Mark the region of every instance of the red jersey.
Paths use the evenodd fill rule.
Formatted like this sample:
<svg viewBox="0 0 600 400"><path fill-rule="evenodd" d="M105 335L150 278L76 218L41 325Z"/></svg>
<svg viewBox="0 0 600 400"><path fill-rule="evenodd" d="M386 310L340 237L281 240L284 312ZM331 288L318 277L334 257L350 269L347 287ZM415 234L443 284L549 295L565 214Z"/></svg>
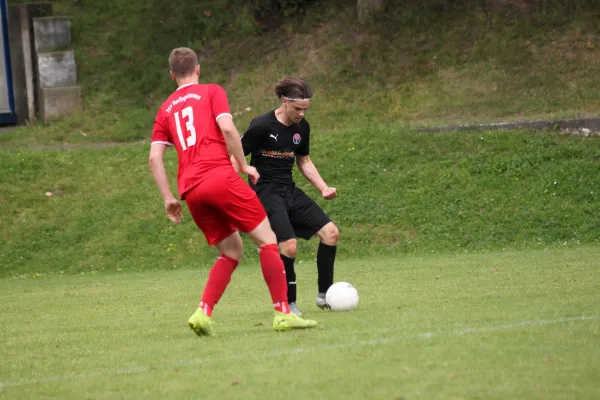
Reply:
<svg viewBox="0 0 600 400"><path fill-rule="evenodd" d="M227 96L224 89L220 86L215 84L190 84L179 87L160 107L155 120L152 136L152 143L160 143L175 147L178 155L178 193L183 200L186 193L209 176L211 170L217 168L232 167L226 143L222 133L217 123L217 119L226 116L231 117Z"/></svg>

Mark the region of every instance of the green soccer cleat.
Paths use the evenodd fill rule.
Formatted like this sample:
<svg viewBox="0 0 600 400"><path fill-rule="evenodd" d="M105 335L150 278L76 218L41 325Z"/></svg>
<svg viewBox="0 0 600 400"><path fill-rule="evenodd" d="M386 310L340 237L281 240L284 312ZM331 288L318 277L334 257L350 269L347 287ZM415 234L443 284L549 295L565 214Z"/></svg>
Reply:
<svg viewBox="0 0 600 400"><path fill-rule="evenodd" d="M194 314L189 318L188 323L191 329L199 336L214 336L215 333L213 328L214 322L211 317L208 317L201 308L198 308Z"/></svg>
<svg viewBox="0 0 600 400"><path fill-rule="evenodd" d="M275 317L273 323L273 328L277 331L286 331L294 329L303 329L315 327L317 325L317 321L307 319L303 319L293 313L285 314L275 311Z"/></svg>

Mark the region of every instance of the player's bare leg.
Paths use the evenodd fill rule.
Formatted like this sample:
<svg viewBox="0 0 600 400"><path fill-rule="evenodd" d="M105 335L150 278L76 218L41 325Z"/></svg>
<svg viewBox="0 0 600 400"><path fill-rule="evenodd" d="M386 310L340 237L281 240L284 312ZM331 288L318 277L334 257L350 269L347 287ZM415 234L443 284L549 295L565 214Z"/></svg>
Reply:
<svg viewBox="0 0 600 400"><path fill-rule="evenodd" d="M243 243L240 234L236 231L228 237L219 243L215 245L220 253L237 260L240 260L243 254Z"/></svg>
<svg viewBox="0 0 600 400"><path fill-rule="evenodd" d="M328 289L334 282L334 266L338 240L339 236L339 230L333 222L329 222L318 231L317 235L320 239L317 255L318 283L318 295L316 301L316 305L322 309L328 309L329 307L325 300L325 296Z"/></svg>

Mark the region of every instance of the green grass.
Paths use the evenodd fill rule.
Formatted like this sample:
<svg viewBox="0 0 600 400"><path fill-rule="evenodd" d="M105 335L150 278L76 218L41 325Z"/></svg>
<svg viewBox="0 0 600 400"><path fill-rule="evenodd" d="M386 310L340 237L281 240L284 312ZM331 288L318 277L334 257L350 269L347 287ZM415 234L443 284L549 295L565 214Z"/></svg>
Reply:
<svg viewBox="0 0 600 400"><path fill-rule="evenodd" d="M0 135L0 320L0 398L203 398L490 399L594 399L600 397L599 333L600 139L570 137L553 132L495 132L430 135L410 132L413 126L598 115L599 109L600 26L596 7L582 0L563 5L548 1L537 14L487 14L476 1L441 9L432 2L402 2L368 25L357 24L353 0L323 1L266 32L252 20L249 10L226 0L200 1L170 0L165 14L165 0L96 2L56 0L54 14L71 16L79 79L84 93L84 111L48 124L27 125ZM311 332L277 334L270 330L269 300L259 273L255 248L246 241L246 256L215 315L220 336L207 341L195 337L186 325L215 256L185 210L185 223L177 226L168 222L147 165L148 140L156 108L174 88L167 75L166 58L171 48L182 45L199 50L204 82L218 82L227 89L237 125L243 131L253 116L278 106L271 88L284 73L307 77L317 91L308 117L313 131L311 156L328 184L338 187L339 199L319 202L341 229L336 278L354 283L362 296L357 313L324 313L313 308L316 240L300 243L298 262L300 307L321 325ZM166 162L173 186L177 159L171 150ZM314 189L296 174L298 184L316 198Z"/></svg>
<svg viewBox="0 0 600 400"><path fill-rule="evenodd" d="M272 88L283 74L300 75L307 78L316 89L310 121L314 129L327 132L352 128L364 128L376 124L401 124L412 126L567 118L598 115L600 84L595 76L600 64L600 28L596 7L579 2L579 8L554 3L533 14L489 14L475 0L439 9L439 1L391 4L386 14L369 24L358 24L355 7L357 0L337 0L308 7L305 13L283 21L279 27L264 32L253 20L249 10L231 1L221 0L191 2L183 0L84 2L53 0L56 14L72 16L73 44L78 62L78 75L83 89L84 111L51 124L20 128L11 133L0 135L0 146L31 146L40 143L134 141L148 137L156 109L174 88L168 76L166 59L174 46L190 46L200 53L203 82L219 82L226 88L239 126L244 130L253 116L278 106ZM163 13L166 6L173 12Z"/></svg>
<svg viewBox="0 0 600 400"><path fill-rule="evenodd" d="M271 330L270 300L256 263L242 263L215 314L219 335L214 338L197 338L185 324L196 304L207 272L203 270L164 271L88 277L80 276L0 280L3 306L0 311L2 344L0 351L0 398L188 398L192 396L215 399L313 398L346 399L596 399L600 394L598 383L600 318L597 305L600 300L600 247L583 246L576 249L510 251L479 254L379 257L337 263L337 279L351 282L359 289L360 301L357 312L333 313L320 311L313 305L316 275L314 262L298 266L300 307L321 324L313 331L278 333Z"/></svg>
<svg viewBox="0 0 600 400"><path fill-rule="evenodd" d="M314 134L311 155L327 182L339 190L339 198L329 202L318 200L341 229L339 257L348 258L379 254L446 253L513 248L544 248L550 246L576 246L600 241L600 217L598 213L600 178L600 141L596 138L581 138L525 132L502 132L432 135L410 133L406 130L380 126L373 129ZM165 217L161 200L147 165L148 144L133 144L113 147L63 150L3 150L0 159L0 202L1 206L0 276L29 276L39 274L93 273L207 267L213 263L214 254L186 211L183 225L174 225ZM314 260L315 240L300 244L299 259ZM174 187L176 170L175 151L169 151L166 163ZM297 183L316 199L317 193L304 178L296 176ZM247 258L256 258L254 247L248 243Z"/></svg>

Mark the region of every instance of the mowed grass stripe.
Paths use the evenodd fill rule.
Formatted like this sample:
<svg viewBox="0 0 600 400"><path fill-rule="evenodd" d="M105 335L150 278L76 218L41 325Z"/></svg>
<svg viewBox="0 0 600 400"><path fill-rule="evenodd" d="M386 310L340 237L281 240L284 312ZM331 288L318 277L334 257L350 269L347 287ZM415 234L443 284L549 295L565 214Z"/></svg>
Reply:
<svg viewBox="0 0 600 400"><path fill-rule="evenodd" d="M299 347L287 350L283 350L272 353L245 353L233 354L222 357L211 357L197 358L170 364L165 364L137 366L121 369L92 372L72 375L58 376L32 380L24 380L16 382L0 382L0 387L5 387L83 379L94 377L103 377L111 375L117 375L141 373L157 370L167 370L215 363L219 363L225 360L232 360L241 359L251 361L259 361L276 356L290 356L317 351L344 350L355 347L370 346L378 346L397 341L411 341L421 339L429 339L442 336L457 336L473 334L483 334L505 330L515 330L539 327L548 325L567 324L575 322L581 322L598 320L600 315L565 317L553 320L519 321L498 326L474 327L457 330L434 332L426 332L410 335L403 332L395 332L375 330L368 334L391 334L393 335L370 340L361 340L324 345L317 345L309 347Z"/></svg>
<svg viewBox="0 0 600 400"><path fill-rule="evenodd" d="M316 275L313 264L305 263L299 269L300 305L308 316L317 318L321 325L312 331L277 334L271 330L270 302L257 264L242 263L215 314L219 336L207 340L198 338L185 325L196 304L207 272L187 270L39 279L7 279L0 281L3 304L0 380L3 384L2 393L12 397L101 398L129 397L180 398L211 388L206 398L257 398L276 395L283 385L292 399L313 396L356 398L482 398L570 398L591 398L597 393L598 349L599 248L584 246L577 249L382 258L350 260L338 263L338 279L355 283L361 296L358 311L349 313L320 312L313 304ZM536 397L532 391L535 385L545 389Z"/></svg>

